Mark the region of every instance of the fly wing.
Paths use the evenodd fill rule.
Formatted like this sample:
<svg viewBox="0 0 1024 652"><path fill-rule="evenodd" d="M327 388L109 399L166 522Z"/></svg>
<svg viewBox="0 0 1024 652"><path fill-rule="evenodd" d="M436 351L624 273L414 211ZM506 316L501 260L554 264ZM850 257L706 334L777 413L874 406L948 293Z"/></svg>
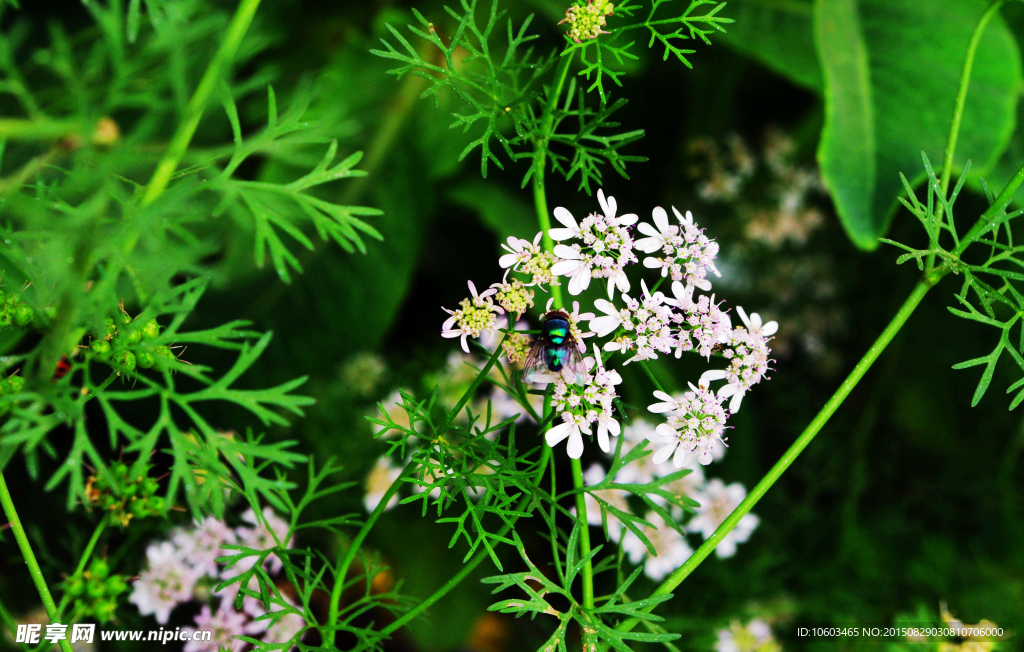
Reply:
<svg viewBox="0 0 1024 652"><path fill-rule="evenodd" d="M562 377L567 383L581 386L585 385L587 377L587 370L585 361L576 341L569 337L566 342L567 353L564 365L560 373Z"/></svg>
<svg viewBox="0 0 1024 652"><path fill-rule="evenodd" d="M543 340L539 338L533 341L530 352L524 364L524 370L522 380L523 384L540 383L544 384L554 382L557 376L553 372L548 369L548 363Z"/></svg>

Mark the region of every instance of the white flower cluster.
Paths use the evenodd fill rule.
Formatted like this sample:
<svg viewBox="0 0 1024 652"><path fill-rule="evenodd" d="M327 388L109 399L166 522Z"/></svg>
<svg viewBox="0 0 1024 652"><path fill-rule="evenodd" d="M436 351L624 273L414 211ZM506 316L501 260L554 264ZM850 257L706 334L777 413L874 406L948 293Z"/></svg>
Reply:
<svg viewBox="0 0 1024 652"><path fill-rule="evenodd" d="M135 604L142 615L154 615L158 623L165 626L174 607L187 602L208 599L210 587L220 580L233 578L256 562L254 556L226 569L215 561L219 557L236 554L235 550L223 549L224 544L240 545L255 549L266 549L277 545L277 540L289 548L292 541L286 541L290 526L268 508L263 509L264 526L251 508L242 517L248 525L232 528L210 516L189 528L178 528L172 532L170 540L150 544L146 551L148 566L134 583L129 601ZM248 645L232 637L243 633L252 636L263 634L263 642L274 644L286 642L305 626L304 619L294 614L287 614L269 628L270 620L253 620L266 613L258 599L245 598L242 611L237 611L233 605L239 586L234 584L218 593L219 605L215 611L206 603L195 618L195 629L214 631L212 641L189 641L184 648L184 652L217 652L223 648L234 652ZM269 573L281 571L282 561L271 554L264 563Z"/></svg>
<svg viewBox="0 0 1024 652"><path fill-rule="evenodd" d="M570 294L577 295L588 288L592 278L607 278L609 299L613 298L616 287L621 292L629 292L630 282L624 271L626 266L637 261L632 237L627 228L637 222L637 215L631 214L616 217L617 205L614 198L606 198L602 190L598 189L598 199L603 213L592 213L578 223L569 211L562 207L555 208L554 216L565 228L551 228L548 233L553 240L562 241L575 239L581 241L572 245L559 244L554 247L554 253L558 260L552 268L554 275L570 277L568 288Z"/></svg>
<svg viewBox="0 0 1024 652"><path fill-rule="evenodd" d="M562 377L556 380L552 396L552 410L562 418L562 423L549 429L546 434L547 444L553 447L568 438L567 451L570 458L577 459L581 457L584 449L582 434L593 434L592 424L597 423L597 441L602 450L608 453L611 449L609 435L618 436L622 427L613 415L613 402L617 395L616 385L621 383L622 379L618 372L604 367L599 350L594 346L594 357L585 358L587 370L583 385L569 385Z"/></svg>
<svg viewBox="0 0 1024 652"><path fill-rule="evenodd" d="M755 619L745 625L735 620L730 624L729 628L718 630L715 646L716 652L781 652L781 647L772 634L770 625L762 619Z"/></svg>
<svg viewBox="0 0 1024 652"><path fill-rule="evenodd" d="M579 296L594 279L605 279L609 298L595 300L596 313L581 313L577 301L570 316L570 337L584 351L583 339L594 335L605 340L600 346L606 357L623 355L623 365L691 351L708 359L719 354L728 361L728 368L706 371L689 391L675 399L660 391L653 410L667 415L667 422L651 436L659 447L652 459L661 464L671 458L678 469L691 458L707 465L714 447L721 444L728 415L738 410L747 391L766 377L771 360L768 343L778 327L775 322L762 323L760 316L736 309L744 325L736 326L711 292L711 276L721 276L715 262L720 247L697 226L691 213L683 214L673 207L674 222L661 206L652 210L653 224L639 223L636 214L619 215L617 201L599 189L596 196L601 210L578 221L565 207L554 208L553 215L561 225L547 232L556 243L552 254L542 249L543 232L529 240L509 237L498 262L507 271L504 280L480 294L470 282L471 298L465 299L442 326L443 337L461 337L463 349L468 352L467 336L492 339L507 313L519 315L534 304L532 286L544 291L560 277L568 277L568 293ZM582 456L585 434L595 436L602 450L609 450L609 437L620 430L612 405L621 377L603 366L596 346L590 369L598 365L606 382L596 383L597 373L588 373L582 384L570 374L552 373L549 382L555 382L554 409L562 419L545 434L551 446L568 439L567 451L573 459ZM652 288L641 278L639 295L633 296L626 268L638 261L637 252L647 253L643 266L661 270L662 279ZM504 359L510 364L526 362L532 342L526 335L514 334L502 344ZM671 296L657 290L665 280L671 283ZM536 383L548 380L544 373L530 376ZM590 332L584 332L579 323L588 318ZM529 278L508 280L510 272ZM634 240L633 225L643 237ZM711 384L724 381L714 392ZM728 411L722 403L729 398Z"/></svg>
<svg viewBox="0 0 1024 652"><path fill-rule="evenodd" d="M684 217L676 208L672 208L679 224L671 224L665 210L656 206L652 215L655 227L643 222L639 225L638 230L647 237L637 240L635 244L636 248L645 253L661 252L661 256L650 256L645 258L644 267L655 269L660 269L662 278L668 276L675 282L685 281L686 285L696 287L706 291L711 290L711 283L706 279L708 270L717 276L721 276L714 263L719 249L717 242L711 240L695 225L692 214L688 211Z"/></svg>
<svg viewBox="0 0 1024 652"><path fill-rule="evenodd" d="M690 534L699 534L706 540L747 495L741 483L726 484L718 479L706 480L702 467L691 460L688 474L661 487L677 497L688 497L701 504L687 522L682 522L686 517L682 509L673 506L669 511L673 518L681 524L682 533L653 511L648 511L643 518L653 526L642 531L657 552L653 557L639 536L627 529L610 511L606 514L609 537L615 542L622 541L622 546L632 563L643 563L645 575L658 582L683 564L694 552L686 538ZM617 484L646 484L657 478L675 473L678 469L656 463L652 455L646 455L623 467L613 480ZM626 491L605 487L585 494L588 522L597 528L602 525L601 510L597 498L624 512L631 513ZM748 540L760 521L756 515L747 513L715 549L719 558L731 557L736 553L737 545ZM629 445L640 445L654 436L656 427L643 421L636 421L624 429L623 436ZM595 463L583 474L586 486L600 485L606 479L606 472L600 464ZM725 450L720 441L711 454L717 460L724 454ZM650 495L652 500L664 506L666 501L658 495Z"/></svg>

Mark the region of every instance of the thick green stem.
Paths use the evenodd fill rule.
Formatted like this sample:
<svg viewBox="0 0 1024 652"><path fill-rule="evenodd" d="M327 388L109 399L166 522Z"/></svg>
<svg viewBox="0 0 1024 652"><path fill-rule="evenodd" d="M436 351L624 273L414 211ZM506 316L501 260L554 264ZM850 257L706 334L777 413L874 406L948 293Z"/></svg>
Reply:
<svg viewBox="0 0 1024 652"><path fill-rule="evenodd" d="M572 459L571 464L574 488L579 492L575 495L577 516L583 524L580 536L580 558L587 557L591 552L591 546L586 504L585 494L582 490L585 485L582 472L581 461L577 459ZM593 567L591 560L587 559L582 570L581 575L583 586L582 606L586 609L594 609Z"/></svg>
<svg viewBox="0 0 1024 652"><path fill-rule="evenodd" d="M163 193L174 174L180 161L186 152L213 91L222 78L224 69L232 62L258 8L261 0L241 0L223 40L214 57L209 64L195 91L185 109L185 116L171 140L164 156L158 164L156 169L142 196L141 205L148 206Z"/></svg>
<svg viewBox="0 0 1024 652"><path fill-rule="evenodd" d="M32 549L26 533L19 518L9 492L3 473L0 471L0 502L30 574L40 596L49 619L51 623L59 623L59 612L46 583L45 579ZM58 642L62 652L72 652L71 646L66 638Z"/></svg>
<svg viewBox="0 0 1024 652"><path fill-rule="evenodd" d="M941 189L944 196L947 194L952 174L954 158L963 114L976 52L982 36L989 22L1007 0L992 0L976 25L967 49L962 69L956 100L946 147L945 156L941 176ZM941 219L942 210L941 204L938 209L938 215Z"/></svg>
<svg viewBox="0 0 1024 652"><path fill-rule="evenodd" d="M920 280L892 320L835 393L791 446L741 503L683 565L670 575L654 592L652 596L661 596L671 593L718 545L765 494L825 425L904 325L930 288L942 277L941 273ZM637 618L629 618L616 628L621 631L629 631L641 621Z"/></svg>

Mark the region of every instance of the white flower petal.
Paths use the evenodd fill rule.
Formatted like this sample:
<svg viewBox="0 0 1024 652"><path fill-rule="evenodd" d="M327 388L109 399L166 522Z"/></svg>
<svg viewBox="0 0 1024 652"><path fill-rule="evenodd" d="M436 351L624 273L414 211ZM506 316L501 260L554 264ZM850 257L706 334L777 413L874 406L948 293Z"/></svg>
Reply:
<svg viewBox="0 0 1024 652"><path fill-rule="evenodd" d="M545 440L549 446L554 447L567 437L568 437L575 427L575 424L570 422L566 422L553 427L546 432L545 436Z"/></svg>
<svg viewBox="0 0 1024 652"><path fill-rule="evenodd" d="M567 447L567 454L572 459L579 459L582 455L584 448L582 436L578 430L570 435Z"/></svg>
<svg viewBox="0 0 1024 652"><path fill-rule="evenodd" d="M566 227L578 231L579 229L577 222L569 211L563 207L556 207L553 212L555 218Z"/></svg>

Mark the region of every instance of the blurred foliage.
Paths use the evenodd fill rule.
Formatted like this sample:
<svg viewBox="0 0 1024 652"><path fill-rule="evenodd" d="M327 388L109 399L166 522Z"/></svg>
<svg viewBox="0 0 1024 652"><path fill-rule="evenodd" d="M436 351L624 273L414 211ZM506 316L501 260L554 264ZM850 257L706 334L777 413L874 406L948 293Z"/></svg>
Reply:
<svg viewBox="0 0 1024 652"><path fill-rule="evenodd" d="M896 202L900 171L922 192L921 151L940 161L964 47L982 2L731 0L721 14L736 21L712 48L702 47L694 70L640 47L615 93L631 98L616 117L623 129L647 132L630 150L650 159L631 168L632 180L604 179L624 207L657 204L691 208L723 246L723 272L743 303L776 300L766 317L802 324L779 357L770 388L747 400L719 475L751 486L774 463L893 314L915 280L913 269L894 265L892 251L859 252L887 230L893 239L913 242L919 226ZM325 244L308 251L304 240L320 236L309 220L279 258L281 270L303 268L285 287L277 270L254 268L252 245L263 227L251 211L201 225L219 233L219 250L187 263L202 265L213 281L189 314L189 330L201 332L243 317L274 340L252 339L264 351L245 374L242 388L272 387L308 375L303 392L317 401L303 420L268 426L267 444L296 440L304 453L344 460L343 477L358 482L388 446L374 440L365 416L395 388L429 398L427 375L441 373L453 344L438 337L443 305L454 305L465 291L465 279L496 275L497 244L507 235L527 237L536 229L529 195L518 188L530 161L508 161L482 181L478 161L456 161L475 136L448 127L463 103L441 93L438 110L417 105L426 81L385 75L390 63L369 54L389 32L384 24L416 24L407 2L335 3L291 0L262 7L238 68L250 82L233 95L247 133L259 134L268 121L267 81L285 108L314 92L305 120L331 126L301 158L257 155L239 166L246 182L289 185L315 167L334 139L340 152L366 152L358 166L369 175L309 190L309 196L341 206L372 206L383 212L371 222L384 240L365 238L365 255ZM708 560L659 611L681 650L711 650L718 630L737 618L769 618L783 649L834 650L833 644L797 640L793 623L888 623L920 612L935 620L940 599L965 621L1019 622L1024 602L1024 421L997 399L970 408L978 377L950 370L955 363L983 355L989 327L952 318L946 309L956 288L950 282L927 299L883 359L807 451L758 506L763 525L732 560ZM773 126L793 134L793 159L809 167L817 160L836 207L817 197L824 219L804 241L771 246L748 235L750 216L731 203L702 200L690 150L693 140L737 132L757 149ZM1024 9L1010 4L988 28L978 56L956 162L974 161L961 206L984 210L978 177L999 188L1024 158L1024 130L1018 120ZM389 644L393 650L519 650L539 646L551 632L548 627L487 612L495 599L476 579L495 574L482 568ZM385 515L368 541L412 596L425 597L460 569L468 544L445 547L457 526L439 525L408 503ZM91 43L89 10L72 0L55 6L29 5L3 11L4 34L30 44L46 38L46 20L77 42ZM45 568L72 569L99 515L79 512L34 521L30 533ZM209 58L216 19L198 22L190 39L163 42L192 85L199 76L195 62ZM159 519L148 519L117 535L121 554L109 562L124 576L139 570L145 543L167 529ZM508 6L517 26L535 11L531 29L549 41L560 38L564 3L532 0ZM46 514L58 500L16 463L4 469L22 512ZM23 565L7 535L0 598L20 618L25 616ZM217 114L197 133L201 143L216 144L222 165L235 152L229 114ZM309 506L310 519L361 511L359 492L346 492ZM368 390L353 388L352 362L368 353L380 356L385 368ZM583 206L574 182L550 180L548 205ZM204 415L212 423L241 423L238 406L210 404ZM446 34L454 26L439 2L415 3ZM241 345L234 350L203 352L202 365L226 371ZM657 365L656 372L669 386L684 387L688 368ZM75 448L76 432L62 429L50 444L62 460ZM743 200L771 204L771 182L753 180ZM165 115L177 116L188 97L183 88L168 88ZM524 537L520 550L545 560L550 542ZM123 134L121 151L155 162L140 141ZM497 555L514 573L524 568L518 549L504 546ZM838 37L860 49L867 61L843 61ZM94 444L101 459L115 459L121 450L101 437ZM994 381L1008 387L1017 379L1006 365L993 367ZM232 464L235 457L195 451L204 464ZM174 460L158 447L149 460L163 473ZM335 539L300 536L300 544L331 550ZM119 626L147 627L152 624L124 609ZM3 183L34 183L35 174L18 179L5 158ZM38 476L57 474L58 462L40 454ZM538 442L530 425L516 430L521 447ZM634 600L654 588L642 576L629 591ZM7 351L23 337L10 328L0 333ZM8 268L4 286L20 288L24 278ZM128 411L129 424L152 414L149 406ZM839 154L862 162L849 171L839 165ZM214 1L220 16L234 5ZM82 409L103 419L96 403ZM208 197L202 216L217 207Z"/></svg>

